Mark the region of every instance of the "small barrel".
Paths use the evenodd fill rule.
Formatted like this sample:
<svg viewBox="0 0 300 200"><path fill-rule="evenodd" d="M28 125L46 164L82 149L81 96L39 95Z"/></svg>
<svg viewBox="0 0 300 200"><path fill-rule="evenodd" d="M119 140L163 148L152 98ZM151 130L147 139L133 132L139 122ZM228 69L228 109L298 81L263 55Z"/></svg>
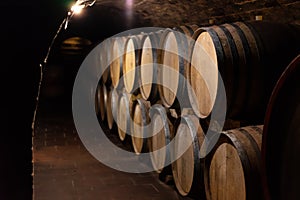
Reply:
<svg viewBox="0 0 300 200"><path fill-rule="evenodd" d="M140 98L135 101L134 102L133 107L133 111L132 115L133 117L133 121L131 129L131 139L133 148L135 153L138 155L143 152L148 152L147 139L149 131L149 126L150 122L149 113L150 103Z"/></svg>
<svg viewBox="0 0 300 200"><path fill-rule="evenodd" d="M106 116L108 127L111 131L113 129L115 124L116 124L117 119L118 103L119 93L116 89L111 86L108 90L107 92L106 111Z"/></svg>
<svg viewBox="0 0 300 200"><path fill-rule="evenodd" d="M102 83L100 83L97 88L96 97L96 102L98 113L98 114L103 122L104 121L106 117L107 101L107 93L106 86Z"/></svg>
<svg viewBox="0 0 300 200"><path fill-rule="evenodd" d="M267 109L264 124L264 128L262 144L263 179L264 183L265 199L300 199L299 185L300 175L300 158L299 154L300 150L300 81L300 54L289 62L290 63L280 77L275 86L271 95Z"/></svg>
<svg viewBox="0 0 300 200"><path fill-rule="evenodd" d="M236 129L229 130L221 133L217 143L205 158L204 171L205 192L208 200L220 200L224 199L243 200L258 200L263 198L261 179L261 145L263 129L263 125L259 125L257 126L248 126Z"/></svg>
<svg viewBox="0 0 300 200"><path fill-rule="evenodd" d="M144 34L141 34L137 35L128 36L125 42L123 70L123 77L124 87L127 93L131 93L135 94L139 93L139 77L138 68L140 67L141 63L141 43L143 39L145 36Z"/></svg>
<svg viewBox="0 0 300 200"><path fill-rule="evenodd" d="M121 141L125 142L125 139L129 137L125 135L132 133L131 132L132 112L133 101L131 97L132 95L129 94L124 91L122 91L119 95L118 101L117 120L118 131L119 137Z"/></svg>
<svg viewBox="0 0 300 200"><path fill-rule="evenodd" d="M173 30L169 29L165 29L165 30L161 37L160 47L161 49L161 64L158 68L158 72L157 76L159 85L158 84L158 89L161 101L165 107L170 108L180 109L186 107L190 107L187 96L186 85L186 80L185 76L186 72L190 65L189 54L190 48L189 37L178 31Z"/></svg>
<svg viewBox="0 0 300 200"><path fill-rule="evenodd" d="M173 128L174 118L170 117L169 110L164 107L160 104L156 104L150 107L149 116L151 121L150 128L150 132L151 137L148 138L148 144L152 165L156 172L161 173L165 169L171 174L170 164L167 164L168 161L170 161L170 155L171 155L169 146L167 146L173 138L175 133Z"/></svg>
<svg viewBox="0 0 300 200"><path fill-rule="evenodd" d="M177 31L181 32L187 36L188 37L192 37L194 33L199 27L198 25L194 24L190 25L183 25L172 28Z"/></svg>
<svg viewBox="0 0 300 200"><path fill-rule="evenodd" d="M101 91L100 86L100 85L99 82L96 89L95 98L95 111L98 118L100 114L100 89Z"/></svg>
<svg viewBox="0 0 300 200"><path fill-rule="evenodd" d="M162 31L158 32L153 32L148 34L144 37L142 41L141 54L141 63L140 70L139 74L140 74L139 78L140 92L142 98L152 103L156 102L159 98L159 96L157 86L157 71L158 65L160 62L160 53L159 44Z"/></svg>
<svg viewBox="0 0 300 200"><path fill-rule="evenodd" d="M123 70L124 48L125 42L127 37L123 36L119 36L121 37L116 37L112 39L112 42L110 52L110 61L111 59L110 68L110 77L112 82L112 86L115 88L120 89L124 87L124 84L122 76L123 76Z"/></svg>
<svg viewBox="0 0 300 200"><path fill-rule="evenodd" d="M195 115L185 115L180 118L180 122L178 127L176 133L174 140L173 158L176 159L172 164L172 171L175 184L178 191L181 195L185 196L189 195L201 199L205 197L204 190L203 163L203 159L200 159L200 149L203 143L205 136L198 119Z"/></svg>
<svg viewBox="0 0 300 200"><path fill-rule="evenodd" d="M111 55L110 48L111 50L112 39L108 38L101 42L101 48L99 58L100 56L100 61L101 65L99 66L102 74L101 79L104 84L108 86L111 85L110 70L111 59Z"/></svg>

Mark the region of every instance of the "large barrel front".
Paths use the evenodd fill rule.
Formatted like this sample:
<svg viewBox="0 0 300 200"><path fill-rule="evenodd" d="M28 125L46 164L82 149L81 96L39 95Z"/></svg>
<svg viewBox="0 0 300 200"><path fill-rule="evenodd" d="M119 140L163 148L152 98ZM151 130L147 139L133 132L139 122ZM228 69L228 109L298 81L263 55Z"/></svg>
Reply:
<svg viewBox="0 0 300 200"><path fill-rule="evenodd" d="M196 115L201 118L205 118L209 116L213 108L216 99L218 83L218 68L224 68L224 54L221 42L216 32L209 28L200 28L194 33L193 38L195 41L191 55L191 67L188 74L188 79L190 86L188 89L188 96L192 107Z"/></svg>
<svg viewBox="0 0 300 200"><path fill-rule="evenodd" d="M204 176L206 196L208 200L225 200L229 199L236 200L256 200L263 199L263 193L261 177L261 144L263 129L263 125L257 126L249 126L222 132L216 144L213 149L205 158Z"/></svg>
<svg viewBox="0 0 300 200"><path fill-rule="evenodd" d="M224 24L216 26L205 27L193 37L196 41L194 45L191 60L192 65L188 77L191 87L189 91L189 96L193 109L198 117L204 118L209 116L214 106L218 90L218 82L223 81L226 93L227 107L227 118L243 120L249 120L256 123L262 123L269 98L278 78L285 68L287 63L291 57L297 55L300 50L299 35L300 33L298 29L287 25L263 22L237 22L229 24ZM271 34L277 30L282 34ZM288 39L283 39L284 32ZM222 80L218 78L218 73L220 73ZM281 51L285 52L280 56Z"/></svg>

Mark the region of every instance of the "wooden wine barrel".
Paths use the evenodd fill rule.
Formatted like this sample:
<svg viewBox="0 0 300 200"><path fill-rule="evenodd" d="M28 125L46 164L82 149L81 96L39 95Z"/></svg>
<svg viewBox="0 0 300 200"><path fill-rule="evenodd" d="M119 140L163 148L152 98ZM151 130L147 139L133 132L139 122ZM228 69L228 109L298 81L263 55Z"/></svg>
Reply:
<svg viewBox="0 0 300 200"><path fill-rule="evenodd" d="M218 78L218 65L221 69L224 64L224 54L221 42L216 32L212 29L208 27L203 27L205 28L200 28L194 33L193 38L195 42L193 46L191 58L191 66L187 75L190 86L188 89L188 96L192 107L196 115L201 118L205 118L210 115L216 98Z"/></svg>
<svg viewBox="0 0 300 200"><path fill-rule="evenodd" d="M120 89L124 87L123 74L123 70L124 48L125 42L127 37L123 36L118 37L114 38L113 38L110 51L110 61L111 59L110 68L110 77L112 82L112 86L115 88Z"/></svg>
<svg viewBox="0 0 300 200"><path fill-rule="evenodd" d="M100 85L99 82L96 89L95 98L95 111L98 118L100 114L100 104L99 106L100 102Z"/></svg>
<svg viewBox="0 0 300 200"><path fill-rule="evenodd" d="M97 93L99 110L100 116L102 121L104 121L106 117L107 101L107 92L106 87L102 82L98 87Z"/></svg>
<svg viewBox="0 0 300 200"><path fill-rule="evenodd" d="M270 95L271 91L279 77L279 72L283 72L285 63L290 59L290 57L299 53L299 30L291 26L283 24L258 21L260 22L238 22L201 28L196 31L193 37L196 41L194 45L191 60L192 66L189 73L188 78L191 88L188 92L190 101L193 108L198 117L204 118L210 115L215 102L218 86L218 70L222 77L226 91L227 105L227 117L234 119L254 119L258 122L262 123L268 99ZM283 34L288 36L289 39L282 39ZM288 52L280 56L281 51ZM192 95L191 91L195 92ZM274 57L271 55L278 55Z"/></svg>
<svg viewBox="0 0 300 200"><path fill-rule="evenodd" d="M263 198L261 179L261 144L263 129L263 125L259 125L257 126L248 126L236 129L229 130L225 132L222 132L216 144L212 150L205 158L204 177L206 196L208 200L213 200L217 199L220 200L224 199L241 200L258 200Z"/></svg>
<svg viewBox="0 0 300 200"><path fill-rule="evenodd" d="M200 159L200 149L203 142L205 136L198 119L195 115L185 115L180 118L180 123L176 131L176 134L174 140L174 147L173 151L174 159L179 158L173 162L172 165L173 178L177 189L180 194L184 196L195 196L200 199L204 198L204 190L203 167L203 159Z"/></svg>
<svg viewBox="0 0 300 200"><path fill-rule="evenodd" d="M158 65L160 62L160 51L159 47L160 39L162 32L162 31L158 32L153 32L148 34L144 37L142 41L141 54L141 63L140 70L139 75L140 73L139 79L140 91L142 98L152 103L156 102L159 98L159 96L157 86L157 71Z"/></svg>
<svg viewBox="0 0 300 200"><path fill-rule="evenodd" d="M111 131L113 129L116 123L115 123L117 119L118 103L119 93L116 89L111 86L108 90L107 92L106 107L106 116L108 127Z"/></svg>
<svg viewBox="0 0 300 200"><path fill-rule="evenodd" d="M160 47L161 51L161 63L162 65L158 68L158 72L157 76L159 85L158 84L158 89L161 101L165 107L178 109L186 107L190 107L189 102L187 96L186 84L186 80L185 76L188 69L190 65L189 55L190 49L190 37L178 31L169 29L166 29L161 37Z"/></svg>
<svg viewBox="0 0 300 200"><path fill-rule="evenodd" d="M123 71L123 75L124 87L127 93L139 94L139 78L138 67L140 67L141 63L141 47L142 41L144 36L146 35L142 33L138 35L133 35L128 37L125 42Z"/></svg>
<svg viewBox="0 0 300 200"><path fill-rule="evenodd" d="M108 38L107 38L99 45L101 45L101 49L99 57L100 57L100 60L101 66L98 66L101 68L101 72L102 74L101 79L104 84L108 86L111 85L110 70L111 59L111 55L110 48L111 50L112 39Z"/></svg>
<svg viewBox="0 0 300 200"><path fill-rule="evenodd" d="M120 140L125 142L125 139L130 137L126 136L130 134L131 134L132 119L131 115L132 117L133 104L132 95L131 95L124 91L122 91L119 95L118 101L117 120L118 132Z"/></svg>
<svg viewBox="0 0 300 200"><path fill-rule="evenodd" d="M188 37L192 37L194 33L199 27L198 25L194 24L190 25L183 25L172 28L175 30L183 33Z"/></svg>
<svg viewBox="0 0 300 200"><path fill-rule="evenodd" d="M300 54L293 59L282 74L273 90L267 109L264 125L264 130L262 142L262 151L263 175L265 194L265 199L300 199L299 185L300 175L300 158L299 156L300 148L300 80Z"/></svg>
<svg viewBox="0 0 300 200"><path fill-rule="evenodd" d="M170 115L168 110L163 105L159 104L154 104L156 105L152 105L149 111L149 115L151 123L150 126L151 137L148 138L148 146L150 154L152 165L154 169L157 173L162 173L164 169L165 172L171 174L171 165L166 163L171 160L170 159L171 154L170 150L170 146L167 146L173 138L175 133L174 132L174 125L173 127L174 119Z"/></svg>
<svg viewBox="0 0 300 200"><path fill-rule="evenodd" d="M149 131L149 126L150 122L149 113L150 103L140 98L133 102L133 111L132 115L133 117L133 121L131 129L131 138L132 144L134 151L137 155L144 152L148 152L147 139Z"/></svg>

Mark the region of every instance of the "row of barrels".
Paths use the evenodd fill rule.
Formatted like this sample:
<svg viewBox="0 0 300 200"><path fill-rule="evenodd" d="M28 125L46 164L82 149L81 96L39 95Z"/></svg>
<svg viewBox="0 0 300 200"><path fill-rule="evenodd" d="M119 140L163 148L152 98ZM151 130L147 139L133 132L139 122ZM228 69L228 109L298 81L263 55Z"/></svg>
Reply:
<svg viewBox="0 0 300 200"><path fill-rule="evenodd" d="M114 38L108 42L103 55L101 55L103 73L96 94L96 111L100 119L106 122L110 130L117 130L120 140L131 142L134 153L150 152L153 167L157 172L172 175L178 192L184 196L189 195L197 199L262 199L266 185L261 182L262 164L261 152L265 114L270 96L277 81L292 58L299 54L299 26L264 22L236 22L217 26L201 27L196 25L176 27L172 29L168 28L160 31ZM205 139L207 135L208 128L205 124L214 122L211 115L219 101L225 101L227 109L225 123L231 119L242 120L247 119L246 127L239 124L234 126L222 127L216 131L217 141L209 151L205 151L209 145ZM222 80L227 95L219 97L220 84Z"/></svg>
<svg viewBox="0 0 300 200"><path fill-rule="evenodd" d="M252 22L238 22L199 28L195 25L178 27L171 29L167 28L160 31L113 38L104 42L105 46L101 56L103 63L103 72L102 81L107 85L111 85L117 89L125 88L126 92L134 94L140 94L142 98L153 103L158 100L168 108L174 108L179 111L185 107L191 108L199 118L205 118L209 116L216 103L220 82L223 82L226 93L226 98L227 118L251 120L255 118L257 122L262 122L268 99L277 80L291 59L296 56L299 51L299 36L300 29L297 25L258 21Z"/></svg>
<svg viewBox="0 0 300 200"><path fill-rule="evenodd" d="M261 166L260 154L263 126L249 126L225 131L220 133L218 141L210 153L206 156L200 157L201 146L204 144L205 133L201 125L200 119L189 110L180 116L176 116L171 112L173 111L158 103L152 105L141 98L137 98L123 91L120 93L113 88L108 89L104 86L104 91L109 90L106 96L106 104L112 103L109 99L118 99L116 107L109 111L110 106L106 105L106 116L102 119L107 122L109 128L112 132L117 131L121 141L132 146L133 151L137 154L150 152L151 161L154 169L160 174L162 180L168 176L172 176L177 190L182 196L189 196L196 199L262 199L262 186L260 178L261 173L260 164ZM116 116L115 120L112 115ZM171 159L175 161L170 162ZM173 141L172 145L169 144Z"/></svg>

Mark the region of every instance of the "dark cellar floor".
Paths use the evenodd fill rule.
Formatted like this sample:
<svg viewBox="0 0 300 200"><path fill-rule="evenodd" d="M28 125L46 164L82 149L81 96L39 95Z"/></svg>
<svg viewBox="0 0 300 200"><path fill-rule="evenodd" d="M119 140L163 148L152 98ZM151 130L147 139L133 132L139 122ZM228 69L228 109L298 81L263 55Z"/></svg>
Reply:
<svg viewBox="0 0 300 200"><path fill-rule="evenodd" d="M172 182L168 184L160 180L158 174L155 172L140 174L134 174L122 172L116 170L108 167L97 160L88 152L81 142L76 131L73 121L71 112L64 112L68 109L53 109L53 107L45 105L40 105L37 114L35 125L35 134L33 140L33 156L34 166L33 187L34 199L39 200L50 200L57 199L61 200L76 199L88 200L103 199L107 200L110 199L134 200L147 199L151 200L170 199L191 199L189 198L180 196L176 191ZM125 146L120 141L117 134L109 134L109 138L119 146Z"/></svg>

